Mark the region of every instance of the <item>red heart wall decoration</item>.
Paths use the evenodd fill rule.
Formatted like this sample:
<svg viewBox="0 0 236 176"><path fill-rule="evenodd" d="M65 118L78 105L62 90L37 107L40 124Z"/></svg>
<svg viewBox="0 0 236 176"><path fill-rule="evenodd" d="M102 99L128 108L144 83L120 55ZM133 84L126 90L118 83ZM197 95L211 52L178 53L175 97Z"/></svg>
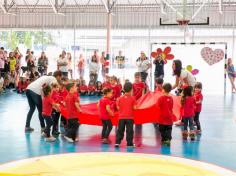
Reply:
<svg viewBox="0 0 236 176"><path fill-rule="evenodd" d="M201 55L205 62L206 62L210 65L216 64L217 63L221 61L224 57L224 51L221 49L217 49L213 50L213 49L208 47L204 47L203 49L202 47L201 54Z"/></svg>

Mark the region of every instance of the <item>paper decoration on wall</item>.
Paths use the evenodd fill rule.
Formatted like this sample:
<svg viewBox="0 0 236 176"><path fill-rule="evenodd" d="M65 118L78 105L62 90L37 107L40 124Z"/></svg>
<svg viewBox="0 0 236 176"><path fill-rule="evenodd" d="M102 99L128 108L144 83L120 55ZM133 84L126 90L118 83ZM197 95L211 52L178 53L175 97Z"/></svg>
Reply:
<svg viewBox="0 0 236 176"><path fill-rule="evenodd" d="M197 69L193 69L192 65L187 65L186 70L187 70L193 74L193 75L197 75L199 72L199 70Z"/></svg>
<svg viewBox="0 0 236 176"><path fill-rule="evenodd" d="M203 49L202 47L201 54L201 55L205 62L206 62L210 65L216 64L217 63L221 61L224 57L224 51L221 49L217 49L213 50L213 49L208 47L204 47Z"/></svg>
<svg viewBox="0 0 236 176"><path fill-rule="evenodd" d="M171 47L167 46L169 47L166 47L162 52L162 49L161 48L157 48L156 52L152 52L151 55L152 58L158 58L156 57L160 56L162 60L163 60L166 65L167 61L167 60L171 60L174 59L174 55L169 53L171 52Z"/></svg>

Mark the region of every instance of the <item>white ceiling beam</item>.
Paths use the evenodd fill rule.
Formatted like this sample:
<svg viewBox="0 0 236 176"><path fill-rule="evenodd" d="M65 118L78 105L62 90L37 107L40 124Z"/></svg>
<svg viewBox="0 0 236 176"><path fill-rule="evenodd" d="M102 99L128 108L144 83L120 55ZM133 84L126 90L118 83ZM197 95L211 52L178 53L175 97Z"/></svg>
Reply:
<svg viewBox="0 0 236 176"><path fill-rule="evenodd" d="M65 15L64 13L59 13L57 8L56 5L53 4L52 0L48 0L55 14L66 16ZM55 0L56 3L54 3L58 5L58 0Z"/></svg>
<svg viewBox="0 0 236 176"><path fill-rule="evenodd" d="M58 12L55 6L52 1L53 0L48 0L55 14L59 13Z"/></svg>
<svg viewBox="0 0 236 176"><path fill-rule="evenodd" d="M15 16L17 14L13 13L9 13L7 9L7 2L8 1L4 0L4 6L1 1L0 3L0 8L3 10L4 14L13 15Z"/></svg>
<svg viewBox="0 0 236 176"><path fill-rule="evenodd" d="M175 7L170 4L165 0L161 0L169 7L170 7L171 10L177 13L177 15L178 15L182 18L183 18L183 14L180 13Z"/></svg>
<svg viewBox="0 0 236 176"><path fill-rule="evenodd" d="M166 15L168 13L165 12L162 0L160 2L160 4L161 14ZM156 4L158 4L156 0L155 0L156 2Z"/></svg>
<svg viewBox="0 0 236 176"><path fill-rule="evenodd" d="M103 3L107 13L111 12L110 11L108 5L109 1L108 3L108 0L102 0L102 4Z"/></svg>
<svg viewBox="0 0 236 176"><path fill-rule="evenodd" d="M204 6L205 6L206 2L205 0L203 3L197 10L192 17L192 20L196 17Z"/></svg>
<svg viewBox="0 0 236 176"><path fill-rule="evenodd" d="M5 13L6 15L7 11L4 6L0 3L0 6L4 13Z"/></svg>

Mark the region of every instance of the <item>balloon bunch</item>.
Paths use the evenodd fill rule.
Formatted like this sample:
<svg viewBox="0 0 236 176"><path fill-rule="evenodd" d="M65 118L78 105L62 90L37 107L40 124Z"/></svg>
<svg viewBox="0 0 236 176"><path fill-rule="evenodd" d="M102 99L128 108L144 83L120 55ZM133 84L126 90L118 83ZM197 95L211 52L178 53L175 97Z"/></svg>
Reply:
<svg viewBox="0 0 236 176"><path fill-rule="evenodd" d="M197 75L199 72L199 70L197 69L193 69L192 65L187 65L186 70L187 70L193 74L193 75Z"/></svg>

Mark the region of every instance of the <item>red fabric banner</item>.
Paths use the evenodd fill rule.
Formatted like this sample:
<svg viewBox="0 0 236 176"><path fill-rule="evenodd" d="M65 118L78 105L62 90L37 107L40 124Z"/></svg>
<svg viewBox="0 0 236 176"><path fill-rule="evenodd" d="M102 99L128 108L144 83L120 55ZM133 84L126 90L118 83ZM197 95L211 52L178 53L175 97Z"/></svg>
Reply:
<svg viewBox="0 0 236 176"><path fill-rule="evenodd" d="M159 116L161 109L158 108L156 104L157 104L158 99L161 95L161 93L157 93L149 92L140 98L137 102L138 109L135 110L135 114L134 119L135 124L154 123L158 123L159 119ZM77 114L79 115L77 116L79 120L80 124L95 125L102 125L101 120L99 116L99 112L97 107L97 103L90 103L92 104L87 104L81 105L81 108L82 112ZM174 122L180 119L180 97L174 95L170 95L173 97L174 103L173 114L174 112L173 118L173 122ZM66 118L68 118L67 111L65 107L61 105L61 114ZM117 125L118 121L118 113L116 112L114 117L111 118L113 125Z"/></svg>

